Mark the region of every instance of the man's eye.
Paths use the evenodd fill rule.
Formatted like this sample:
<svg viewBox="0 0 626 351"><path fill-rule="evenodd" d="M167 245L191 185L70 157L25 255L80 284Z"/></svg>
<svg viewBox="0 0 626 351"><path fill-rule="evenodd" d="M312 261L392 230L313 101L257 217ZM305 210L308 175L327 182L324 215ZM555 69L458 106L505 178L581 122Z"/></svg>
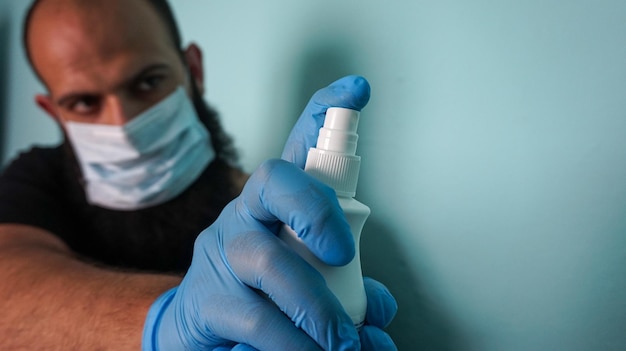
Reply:
<svg viewBox="0 0 626 351"><path fill-rule="evenodd" d="M84 115L93 113L98 110L100 103L99 99L96 97L91 97L85 96L87 97L82 97L72 102L69 107L71 111L75 113Z"/></svg>
<svg viewBox="0 0 626 351"><path fill-rule="evenodd" d="M163 77L159 75L152 75L154 76L149 76L142 79L138 82L137 86L137 90L140 92L149 92L157 88L162 81L163 81Z"/></svg>

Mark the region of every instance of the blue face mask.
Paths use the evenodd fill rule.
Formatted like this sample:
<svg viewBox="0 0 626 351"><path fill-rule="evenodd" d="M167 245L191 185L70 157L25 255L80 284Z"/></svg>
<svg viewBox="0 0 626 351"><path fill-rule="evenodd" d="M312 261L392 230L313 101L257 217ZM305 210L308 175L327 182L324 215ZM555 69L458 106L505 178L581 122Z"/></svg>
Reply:
<svg viewBox="0 0 626 351"><path fill-rule="evenodd" d="M161 204L177 196L195 181L206 167L215 157L207 130L201 123L193 106L183 87L179 87L174 92L152 107L121 126L106 125L72 122L66 122L67 134L76 154L86 182L85 189L89 203L107 208L119 210L134 210Z"/></svg>

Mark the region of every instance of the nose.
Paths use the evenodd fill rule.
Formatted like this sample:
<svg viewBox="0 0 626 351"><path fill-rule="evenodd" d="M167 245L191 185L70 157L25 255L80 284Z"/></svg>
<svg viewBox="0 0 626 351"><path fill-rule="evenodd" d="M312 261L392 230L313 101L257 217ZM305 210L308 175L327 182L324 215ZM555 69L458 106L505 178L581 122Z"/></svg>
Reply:
<svg viewBox="0 0 626 351"><path fill-rule="evenodd" d="M105 110L103 123L111 125L124 125L141 113L145 108L145 106L137 101L131 98L121 94L117 95L112 95L107 98L105 105Z"/></svg>

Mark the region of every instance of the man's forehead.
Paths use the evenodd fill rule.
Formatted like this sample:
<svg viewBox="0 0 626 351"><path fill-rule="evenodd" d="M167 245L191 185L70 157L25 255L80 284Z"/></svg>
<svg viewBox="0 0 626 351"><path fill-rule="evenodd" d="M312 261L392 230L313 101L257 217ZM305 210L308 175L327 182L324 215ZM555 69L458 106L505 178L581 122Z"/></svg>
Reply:
<svg viewBox="0 0 626 351"><path fill-rule="evenodd" d="M116 58L121 54L126 55L131 54L152 55L169 51L176 52L165 24L153 7L145 0L42 0L33 14L28 35L28 41L32 60L43 79L54 68L48 66L57 66L74 70Z"/></svg>
<svg viewBox="0 0 626 351"><path fill-rule="evenodd" d="M110 42L111 44L120 43L118 37L124 37L138 41L153 40L167 41L171 44L175 45L168 23L154 6L147 0L40 0L33 10L28 25L26 41L29 49L33 49L32 42L38 37L48 37L47 40L56 40L60 33L73 36L88 36L91 41L100 44Z"/></svg>
<svg viewBox="0 0 626 351"><path fill-rule="evenodd" d="M116 23L122 25L129 25L144 20L149 17L158 17L155 8L150 4L148 0L38 0L34 6L30 26L41 21L48 21L72 19L76 21L84 21L93 28L97 28L100 24L107 23Z"/></svg>

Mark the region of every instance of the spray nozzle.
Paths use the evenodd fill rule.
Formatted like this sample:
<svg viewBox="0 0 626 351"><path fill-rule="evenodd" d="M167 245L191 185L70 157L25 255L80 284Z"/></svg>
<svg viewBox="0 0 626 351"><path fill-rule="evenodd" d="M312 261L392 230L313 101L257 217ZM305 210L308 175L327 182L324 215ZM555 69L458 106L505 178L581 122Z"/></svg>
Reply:
<svg viewBox="0 0 626 351"><path fill-rule="evenodd" d="M316 148L318 149L351 155L355 155L358 138L356 131L358 126L359 112L351 109L331 107L327 111L324 126L320 129Z"/></svg>
<svg viewBox="0 0 626 351"><path fill-rule="evenodd" d="M319 133L316 147L309 150L305 170L334 189L338 196L351 197L355 195L360 165L360 157L355 155L357 146L358 136L356 132L358 124L359 112L351 109L332 107L327 110L324 124Z"/></svg>

